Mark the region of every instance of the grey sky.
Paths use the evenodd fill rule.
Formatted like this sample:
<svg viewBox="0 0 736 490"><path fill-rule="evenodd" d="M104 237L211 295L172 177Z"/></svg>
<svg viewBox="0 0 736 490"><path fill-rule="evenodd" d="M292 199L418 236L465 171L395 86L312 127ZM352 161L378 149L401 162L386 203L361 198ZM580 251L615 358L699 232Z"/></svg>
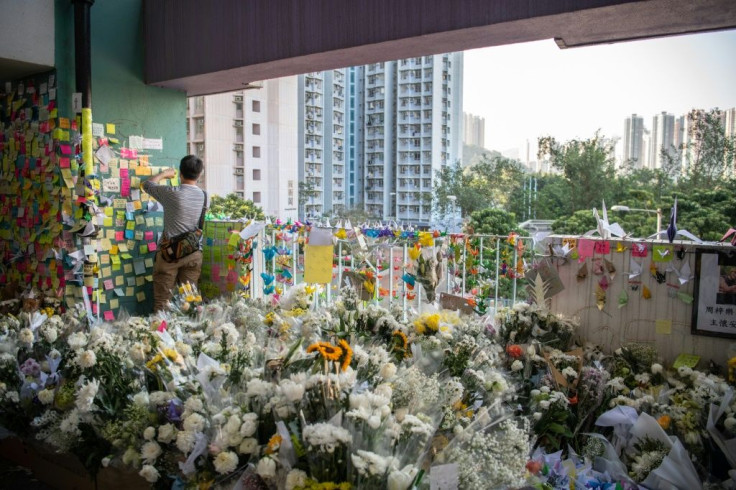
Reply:
<svg viewBox="0 0 736 490"><path fill-rule="evenodd" d="M574 138L589 138L598 128L606 136L622 136L624 119L634 112L643 116L649 129L654 113L665 111L680 116L694 107L709 109L715 107L723 109L736 106L736 30L561 50L551 40L466 51L464 63L464 110L486 118L486 148L502 150L521 146L527 138L535 145L538 136L549 134L562 141Z"/></svg>

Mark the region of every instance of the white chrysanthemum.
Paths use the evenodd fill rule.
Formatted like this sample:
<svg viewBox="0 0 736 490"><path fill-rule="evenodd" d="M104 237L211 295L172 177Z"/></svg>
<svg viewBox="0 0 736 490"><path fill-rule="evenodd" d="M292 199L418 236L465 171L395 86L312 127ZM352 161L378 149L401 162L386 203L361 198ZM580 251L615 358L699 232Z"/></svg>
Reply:
<svg viewBox="0 0 736 490"><path fill-rule="evenodd" d="M49 343L53 343L58 337L58 330L52 326L48 325L44 325L41 330L41 334L45 340Z"/></svg>
<svg viewBox="0 0 736 490"><path fill-rule="evenodd" d="M733 432L735 427L736 429L736 418L732 417L727 417L724 421L724 427L728 430Z"/></svg>
<svg viewBox="0 0 736 490"><path fill-rule="evenodd" d="M387 486L388 490L407 490L415 478L418 471L418 469L412 465L407 465L401 470L392 471L389 475L387 481Z"/></svg>
<svg viewBox="0 0 736 490"><path fill-rule="evenodd" d="M162 454L162 450L159 444L154 441L149 441L144 443L141 449L141 458L148 463L154 463L157 458Z"/></svg>
<svg viewBox="0 0 736 490"><path fill-rule="evenodd" d="M34 339L34 335L32 330L28 328L24 328L19 331L18 338L19 342L26 344L32 344Z"/></svg>
<svg viewBox="0 0 736 490"><path fill-rule="evenodd" d="M91 367L95 365L97 360L94 351L90 350L86 350L80 352L77 357L76 361L79 366L85 369Z"/></svg>
<svg viewBox="0 0 736 490"><path fill-rule="evenodd" d="M240 428L240 434L245 437L249 437L253 435L257 428L258 415L254 413L248 413L244 414L242 418L243 422Z"/></svg>
<svg viewBox="0 0 736 490"><path fill-rule="evenodd" d="M300 383L296 383L289 379L285 379L281 381L280 385L282 392L288 401L292 403L296 402L302 399L305 391L304 385Z"/></svg>
<svg viewBox="0 0 736 490"><path fill-rule="evenodd" d="M68 337L67 342L71 349L74 350L81 349L87 345L88 339L86 334L82 332L77 332L72 334Z"/></svg>
<svg viewBox="0 0 736 490"><path fill-rule="evenodd" d="M192 450L194 446L196 441L194 432L188 431L179 431L176 436L176 446L182 453L187 454Z"/></svg>
<svg viewBox="0 0 736 490"><path fill-rule="evenodd" d="M146 350L144 344L140 342L137 342L132 345L128 351L130 357L133 361L137 363L141 363L145 361L146 355Z"/></svg>
<svg viewBox="0 0 736 490"><path fill-rule="evenodd" d="M168 424L163 425L158 428L158 441L162 443L167 444L171 442L175 439L177 431L173 424L168 423Z"/></svg>
<svg viewBox="0 0 736 490"><path fill-rule="evenodd" d="M99 380L93 379L84 383L78 390L75 402L76 407L82 412L86 412L91 410L93 406L95 397L99 388Z"/></svg>
<svg viewBox="0 0 736 490"><path fill-rule="evenodd" d="M142 391L137 393L133 396L133 402L135 405L142 406L148 406L149 402L149 397L147 392L146 391Z"/></svg>
<svg viewBox="0 0 736 490"><path fill-rule="evenodd" d="M144 430L143 436L144 440L150 441L154 438L156 434L156 430L154 427L150 426Z"/></svg>
<svg viewBox="0 0 736 490"><path fill-rule="evenodd" d="M144 478L147 482L151 483L155 483L159 479L160 475L157 469L153 466L148 464L143 466L139 473L140 476Z"/></svg>
<svg viewBox="0 0 736 490"><path fill-rule="evenodd" d="M214 466L216 471L221 474L225 474L229 473L233 471L237 468L239 460L237 455L233 452L229 451L223 451L218 454L214 460Z"/></svg>
<svg viewBox="0 0 736 490"><path fill-rule="evenodd" d="M285 483L285 490L292 490L295 488L305 487L307 479L307 475L304 471L297 469L292 469L287 475Z"/></svg>
<svg viewBox="0 0 736 490"><path fill-rule="evenodd" d="M193 351L192 347L189 345L181 341L179 341L175 343L175 348L182 356L186 357L192 355Z"/></svg>
<svg viewBox="0 0 736 490"><path fill-rule="evenodd" d="M197 397L189 397L185 402L184 406L187 411L192 412L202 412L204 409L204 405L201 399Z"/></svg>
<svg viewBox="0 0 736 490"><path fill-rule="evenodd" d="M206 421L203 416L197 413L191 413L183 422L183 427L185 431L197 432L201 432L205 427Z"/></svg>
<svg viewBox="0 0 736 490"><path fill-rule="evenodd" d="M663 367L661 364L655 363L651 365L651 372L654 374L659 374L663 372Z"/></svg>
<svg viewBox="0 0 736 490"><path fill-rule="evenodd" d="M395 364L391 362L387 363L382 366L381 367L379 375L385 380L388 380L392 378L396 375L397 369Z"/></svg>
<svg viewBox="0 0 736 490"><path fill-rule="evenodd" d="M44 405L48 405L52 403L54 399L55 394L53 389L44 389L38 392L38 398L40 402Z"/></svg>
<svg viewBox="0 0 736 490"><path fill-rule="evenodd" d="M79 416L77 409L72 409L62 421L59 427L62 432L70 434L79 435L80 433L78 426L80 421Z"/></svg>
<svg viewBox="0 0 736 490"><path fill-rule="evenodd" d="M245 438L241 443L238 450L242 454L252 454L258 451L258 443L256 439L252 438Z"/></svg>
<svg viewBox="0 0 736 490"><path fill-rule="evenodd" d="M518 360L514 360L511 366L511 370L515 372L518 371L522 370L524 367L523 362L517 359Z"/></svg>
<svg viewBox="0 0 736 490"><path fill-rule="evenodd" d="M264 457L259 460L257 466L256 472L263 478L269 479L275 477L276 471L276 464L274 460L269 457Z"/></svg>

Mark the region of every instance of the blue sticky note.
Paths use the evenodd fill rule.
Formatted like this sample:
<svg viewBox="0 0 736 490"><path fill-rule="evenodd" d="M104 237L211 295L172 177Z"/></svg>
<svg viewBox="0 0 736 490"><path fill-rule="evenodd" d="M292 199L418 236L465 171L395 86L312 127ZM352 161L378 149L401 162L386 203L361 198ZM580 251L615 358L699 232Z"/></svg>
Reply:
<svg viewBox="0 0 736 490"><path fill-rule="evenodd" d="M125 231L124 235L126 239L133 239L134 237L134 230L125 230Z"/></svg>

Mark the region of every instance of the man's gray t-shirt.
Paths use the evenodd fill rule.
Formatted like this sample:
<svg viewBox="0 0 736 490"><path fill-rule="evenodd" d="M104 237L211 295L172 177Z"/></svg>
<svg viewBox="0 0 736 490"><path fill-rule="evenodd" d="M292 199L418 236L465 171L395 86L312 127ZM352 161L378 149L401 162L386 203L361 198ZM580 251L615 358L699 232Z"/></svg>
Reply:
<svg viewBox="0 0 736 490"><path fill-rule="evenodd" d="M166 236L170 238L198 228L205 197L204 193L197 185L183 184L175 187L160 185L146 180L143 184L143 190L160 202L164 208L164 225L163 230Z"/></svg>

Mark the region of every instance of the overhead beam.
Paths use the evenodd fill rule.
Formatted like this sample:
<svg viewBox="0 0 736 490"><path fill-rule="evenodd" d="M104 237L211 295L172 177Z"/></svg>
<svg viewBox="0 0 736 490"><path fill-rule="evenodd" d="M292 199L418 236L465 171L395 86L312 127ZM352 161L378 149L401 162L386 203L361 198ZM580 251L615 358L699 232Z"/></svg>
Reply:
<svg viewBox="0 0 736 490"><path fill-rule="evenodd" d="M725 29L736 27L736 0L560 0L554 1L478 0L221 0L206 2L199 0L147 0L144 4L144 29L146 48L146 80L148 84L186 91L191 96L239 89L249 82L302 73L424 55L554 38L562 48Z"/></svg>

